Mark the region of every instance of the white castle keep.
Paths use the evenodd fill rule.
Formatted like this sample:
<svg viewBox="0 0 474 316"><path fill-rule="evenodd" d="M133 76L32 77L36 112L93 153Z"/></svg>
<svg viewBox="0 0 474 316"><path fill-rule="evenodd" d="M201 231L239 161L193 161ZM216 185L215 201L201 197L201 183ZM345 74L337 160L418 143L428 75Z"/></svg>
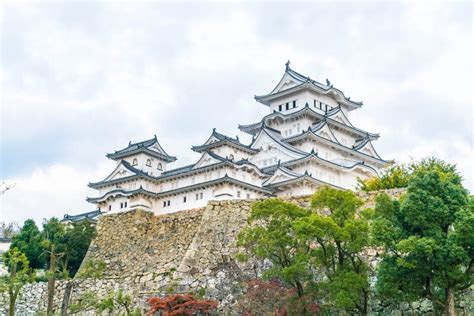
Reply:
<svg viewBox="0 0 474 316"><path fill-rule="evenodd" d="M291 69L288 62L283 76L277 85L268 95L256 96L255 100L269 108L269 113L258 122L246 125L239 125L239 130L253 136L251 144L244 144L239 139L226 136L213 130L209 138L201 145L191 148L202 156L196 163L171 170L169 164L177 160L162 148L156 137L137 143L129 143L127 147L106 155L117 162L117 166L103 181L90 183L90 187L98 190L98 196L86 199L98 207L101 213L124 211L140 208L159 214L205 206L208 200L247 199L275 196L280 197L312 194L319 186L330 186L343 189L354 189L358 178L364 179L378 175L378 171L388 163L379 156L371 143L380 136L355 127L349 122L349 112L360 108L363 103L350 100L327 80L325 84L319 83Z"/></svg>

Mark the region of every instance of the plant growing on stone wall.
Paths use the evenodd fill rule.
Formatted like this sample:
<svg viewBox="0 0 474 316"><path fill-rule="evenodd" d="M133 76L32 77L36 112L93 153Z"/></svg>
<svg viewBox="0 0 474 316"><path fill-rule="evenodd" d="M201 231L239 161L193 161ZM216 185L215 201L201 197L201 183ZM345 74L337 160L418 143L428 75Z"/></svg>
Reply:
<svg viewBox="0 0 474 316"><path fill-rule="evenodd" d="M124 293L122 289L120 289L116 292L110 292L107 297L103 300L97 303L96 310L100 313L107 311L111 314L118 309L119 310L125 310L126 315L136 315L136 314L140 315L139 311L133 311L131 305L132 307L132 297L129 295Z"/></svg>
<svg viewBox="0 0 474 316"><path fill-rule="evenodd" d="M197 299L191 294L173 294L175 295L170 295L163 298L157 297L152 297L148 299L150 306L150 308L146 314L150 316L154 315L159 312L163 316L180 316L203 315L217 315L216 311L218 304L216 301L208 300L201 300Z"/></svg>
<svg viewBox="0 0 474 316"><path fill-rule="evenodd" d="M21 289L26 283L30 282L35 278L32 274L29 266L29 262L25 254L21 252L16 248L13 248L3 254L4 260L8 265L9 274L5 276L0 277L0 292L7 292L9 299L9 315L11 316L15 315L15 307L18 296Z"/></svg>
<svg viewBox="0 0 474 316"><path fill-rule="evenodd" d="M78 313L89 310L94 309L99 315L106 311L110 314L120 314L121 311L124 311L126 315L134 316L137 315L142 315L138 309L132 309L132 297L129 295L124 293L122 289L120 289L116 292L109 292L107 296L103 300L98 299L96 293L92 292L87 292L74 303L69 306L70 313Z"/></svg>
<svg viewBox="0 0 474 316"><path fill-rule="evenodd" d="M462 179L454 166L435 159L427 159L420 164L410 180L406 195L401 202L390 200L388 196L382 195L377 198L373 228L373 236L374 244L383 248L382 260L378 267L377 280L377 291L383 298L396 302L412 302L422 298L430 299L434 308L440 312L444 309L446 315L455 315L455 297L465 291L469 290L473 283L474 257L474 197L468 198L467 192L461 183Z"/></svg>
<svg viewBox="0 0 474 316"><path fill-rule="evenodd" d="M80 269L76 275L77 278L82 279L91 278L100 279L102 278L105 271L106 265L104 261L98 260L88 260L83 263L83 265L81 269Z"/></svg>
<svg viewBox="0 0 474 316"><path fill-rule="evenodd" d="M294 289L290 289L283 286L282 282L275 278L271 278L268 282L258 278L247 281L245 285L246 289L245 293L238 299L238 303L235 309L242 315L250 316L253 315L265 315L286 316L289 312L295 315L299 315L304 312L303 309L315 315L319 312L319 305L305 299L301 300L296 298Z"/></svg>

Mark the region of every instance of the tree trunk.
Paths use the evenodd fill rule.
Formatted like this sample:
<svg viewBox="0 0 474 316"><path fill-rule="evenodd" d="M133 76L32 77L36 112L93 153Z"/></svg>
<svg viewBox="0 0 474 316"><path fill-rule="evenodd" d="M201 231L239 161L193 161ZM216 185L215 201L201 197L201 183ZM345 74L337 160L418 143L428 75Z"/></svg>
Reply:
<svg viewBox="0 0 474 316"><path fill-rule="evenodd" d="M51 246L50 267L50 275L48 279L48 298L47 311L47 315L52 315L53 313L54 294L55 286L55 276L57 259L56 256L54 244Z"/></svg>
<svg viewBox="0 0 474 316"><path fill-rule="evenodd" d="M10 294L9 309L9 316L14 316L15 314L15 305L16 297L15 297Z"/></svg>
<svg viewBox="0 0 474 316"><path fill-rule="evenodd" d="M15 314L15 305L18 293L15 290L15 286L14 284L10 284L9 293L9 299L10 297L9 304L9 314L10 316L14 316ZM17 263L13 260L12 259L13 263L11 267L11 276L10 276L12 281L15 279L16 275Z"/></svg>
<svg viewBox="0 0 474 316"><path fill-rule="evenodd" d="M70 280L66 285L62 304L61 309L61 316L66 316L71 294L73 284L71 283L74 281Z"/></svg>
<svg viewBox="0 0 474 316"><path fill-rule="evenodd" d="M450 287L446 289L446 301L445 305L446 315L449 316L456 316L455 301L454 291L453 288Z"/></svg>

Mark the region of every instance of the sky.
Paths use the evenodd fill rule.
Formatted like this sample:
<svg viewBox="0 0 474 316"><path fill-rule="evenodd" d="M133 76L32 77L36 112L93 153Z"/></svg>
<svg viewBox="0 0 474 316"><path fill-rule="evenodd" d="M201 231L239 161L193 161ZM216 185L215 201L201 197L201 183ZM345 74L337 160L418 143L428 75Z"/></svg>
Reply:
<svg viewBox="0 0 474 316"><path fill-rule="evenodd" d="M256 102L253 97L270 92L283 75L285 62L290 59L292 68L323 83L327 78L353 100L364 101L364 107L349 114L349 118L355 126L381 135L374 145L383 158L403 162L434 155L458 166L467 188L474 193L473 163L474 159L473 113L472 2L432 2L423 4L406 2L290 2L226 3L204 2L46 2L34 3L3 1L1 7L0 181L14 187L0 197L0 221L15 221L21 224L28 217L40 223L43 219L94 210L94 205L85 202L86 197L98 195L86 184L104 179L115 167L116 162L106 159L105 154L125 147L129 141L141 141L156 136L169 154L178 156L177 167L195 162L199 157L189 147L202 144L214 128L223 133L250 140L238 131L238 124L255 123L268 112L268 108Z"/></svg>

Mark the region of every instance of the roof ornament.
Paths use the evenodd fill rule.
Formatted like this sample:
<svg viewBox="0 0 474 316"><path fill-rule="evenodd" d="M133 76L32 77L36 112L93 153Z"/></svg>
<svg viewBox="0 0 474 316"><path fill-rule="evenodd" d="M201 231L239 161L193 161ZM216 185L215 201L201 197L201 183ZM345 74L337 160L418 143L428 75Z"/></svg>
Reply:
<svg viewBox="0 0 474 316"><path fill-rule="evenodd" d="M214 127L212 131L214 132L212 133L216 132L216 128Z"/></svg>
<svg viewBox="0 0 474 316"><path fill-rule="evenodd" d="M285 69L288 70L289 70L290 61L288 59L287 62L285 64Z"/></svg>
<svg viewBox="0 0 474 316"><path fill-rule="evenodd" d="M132 143L131 140L130 142L129 140L129 147Z"/></svg>
<svg viewBox="0 0 474 316"><path fill-rule="evenodd" d="M303 175L308 176L309 175L308 170L305 170L305 174Z"/></svg>
<svg viewBox="0 0 474 316"><path fill-rule="evenodd" d="M315 152L314 148L312 148L311 153L311 154L315 154Z"/></svg>
<svg viewBox="0 0 474 316"><path fill-rule="evenodd" d="M239 141L239 137L240 136L236 135L236 140Z"/></svg>
<svg viewBox="0 0 474 316"><path fill-rule="evenodd" d="M156 134L154 134L154 138L156 141L157 137Z"/></svg>
<svg viewBox="0 0 474 316"><path fill-rule="evenodd" d="M347 100L351 101L350 100L350 96L346 98L348 99Z"/></svg>
<svg viewBox="0 0 474 316"><path fill-rule="evenodd" d="M331 86L331 81L330 83L329 79L326 78L326 84L327 86Z"/></svg>
<svg viewBox="0 0 474 316"><path fill-rule="evenodd" d="M307 103L306 101L305 107L309 107L308 101Z"/></svg>
<svg viewBox="0 0 474 316"><path fill-rule="evenodd" d="M280 166L281 164L281 160L279 158L278 163L277 165Z"/></svg>

